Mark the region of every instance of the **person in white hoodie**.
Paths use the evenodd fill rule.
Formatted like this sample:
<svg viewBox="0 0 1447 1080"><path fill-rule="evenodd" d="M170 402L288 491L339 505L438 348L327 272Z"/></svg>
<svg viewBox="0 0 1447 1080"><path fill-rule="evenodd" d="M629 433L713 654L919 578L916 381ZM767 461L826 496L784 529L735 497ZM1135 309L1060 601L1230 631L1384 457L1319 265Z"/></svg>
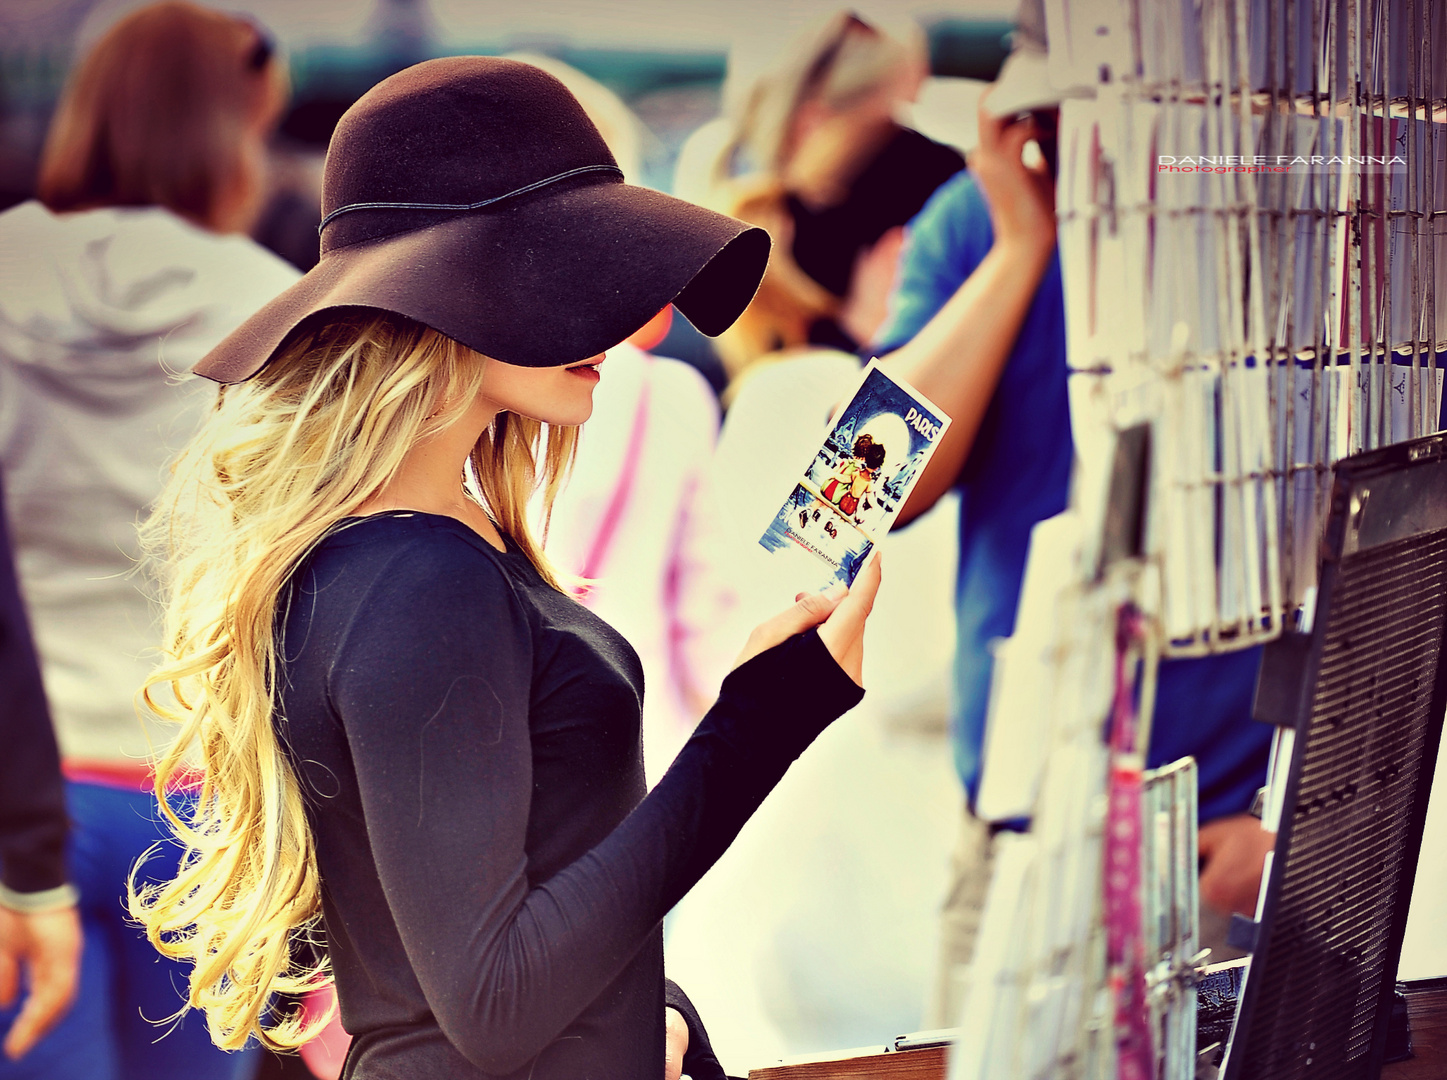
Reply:
<svg viewBox="0 0 1447 1080"><path fill-rule="evenodd" d="M74 71L57 111L41 163L38 198L0 214L0 461L21 586L27 600L68 783L71 876L79 891L84 943L79 996L69 1015L20 1062L0 1061L0 1080L182 1080L248 1077L259 1064L256 1053L227 1054L214 1048L199 1015L157 1026L182 1011L185 975L124 918L129 868L164 836L150 799L149 756L162 740L139 720L133 697L154 664L160 634L138 565L136 525L160 490L168 462L216 399L214 384L182 374L257 308L296 280L296 271L245 236L260 203L265 142L286 98L286 80L265 33L243 20L181 2L143 7L116 24ZM163 845L142 870L145 875L173 876L178 849ZM0 1011L0 1032L13 1017Z"/></svg>

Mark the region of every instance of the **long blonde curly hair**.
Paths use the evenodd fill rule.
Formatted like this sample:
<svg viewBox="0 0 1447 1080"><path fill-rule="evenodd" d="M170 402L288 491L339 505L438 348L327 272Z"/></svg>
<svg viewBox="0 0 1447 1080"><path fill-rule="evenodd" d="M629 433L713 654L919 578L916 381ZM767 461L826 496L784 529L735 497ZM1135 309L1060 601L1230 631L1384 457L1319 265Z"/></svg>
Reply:
<svg viewBox="0 0 1447 1080"><path fill-rule="evenodd" d="M158 756L154 786L161 811L186 853L173 881L137 885L144 858L129 883L129 907L161 954L192 963L186 1007L204 1009L213 1041L221 1048L238 1049L252 1037L275 1049L296 1048L326 1022L277 1003L325 984L330 976L325 956L314 949L321 918L319 875L300 785L273 728L278 680L278 601L290 576L315 545L394 478L410 446L453 423L482 389L483 365L478 354L422 325L387 313L358 308L300 334L252 380L223 390L213 415L180 458L154 513L141 531L159 572L165 610L163 658L142 689L143 705L180 728L174 741ZM469 456L473 494L551 584L561 586L528 525L528 501L540 488L549 507L575 452L577 432L501 412ZM196 783L200 786L180 812L167 797L178 784Z"/></svg>

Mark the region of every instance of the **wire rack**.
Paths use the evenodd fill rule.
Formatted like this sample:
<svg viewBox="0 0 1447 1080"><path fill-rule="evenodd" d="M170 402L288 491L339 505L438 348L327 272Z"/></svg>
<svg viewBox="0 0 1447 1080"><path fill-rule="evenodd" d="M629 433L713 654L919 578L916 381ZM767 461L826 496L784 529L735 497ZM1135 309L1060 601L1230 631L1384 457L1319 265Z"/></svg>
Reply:
<svg viewBox="0 0 1447 1080"><path fill-rule="evenodd" d="M1068 95L1061 112L1057 206L1066 307L1072 426L1078 463L1070 513L1035 527L1015 634L997 655L979 808L986 818L1031 817L1032 833L1001 845L950 1080L1187 1080L1195 1074L1194 936L1160 934L1162 912L1176 929L1193 924L1193 891L1159 895L1135 929L1131 905L1111 907L1103 852L1121 820L1143 838L1131 872L1147 880L1178 858L1194 866L1193 829L1152 851L1130 805L1110 798L1104 743L1110 712L1101 703L1116 617L1125 606L1138 613L1143 634L1137 679L1149 686L1157 659L1247 648L1301 627L1316 604L1319 547L1337 460L1432 432L1441 428L1447 311L1436 268L1447 270L1447 0L1045 0L1051 79ZM1141 423L1150 426L1144 557L1107 568L1114 467L1122 439ZM1106 926L1147 961L1146 992L1113 969ZM1142 1022L1153 1032L1151 1054L1140 1051Z"/></svg>
<svg viewBox="0 0 1447 1080"><path fill-rule="evenodd" d="M1161 619L1167 655L1195 655L1244 647L1275 637L1315 593L1317 548L1332 464L1345 455L1434 432L1441 427L1447 315L1436 273L1447 261L1447 7L1442 0L1138 0L1049 4L1052 79L1079 96L1062 109L1059 208L1077 424L1083 459L1089 457L1092 421L1112 428L1144 418L1154 423L1156 455L1149 546L1162 565Z"/></svg>

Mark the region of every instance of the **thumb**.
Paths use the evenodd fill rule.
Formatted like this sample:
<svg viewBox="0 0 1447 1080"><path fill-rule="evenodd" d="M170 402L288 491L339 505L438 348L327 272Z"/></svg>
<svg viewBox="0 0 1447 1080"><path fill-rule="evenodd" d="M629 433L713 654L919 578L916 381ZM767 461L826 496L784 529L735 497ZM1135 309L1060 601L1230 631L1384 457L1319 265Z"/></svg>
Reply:
<svg viewBox="0 0 1447 1080"><path fill-rule="evenodd" d="M777 641L783 641L822 623L832 614L849 592L847 586L837 583L822 592L802 593L797 596L794 604L761 625L758 630L769 629L771 638L776 636Z"/></svg>
<svg viewBox="0 0 1447 1080"><path fill-rule="evenodd" d="M752 633L735 663L736 667L775 646L824 622L839 606L842 599L848 595L848 587L836 583L824 592L800 594L793 605L757 626Z"/></svg>
<svg viewBox="0 0 1447 1080"><path fill-rule="evenodd" d="M829 638L841 638L860 634L873 606L882 578L882 566L881 553L876 550L856 578L852 587L834 607L820 635Z"/></svg>
<svg viewBox="0 0 1447 1080"><path fill-rule="evenodd" d="M839 665L857 684L862 686L863 634L866 621L871 611L882 577L881 554L876 550L859 574L848 594L838 605L819 631L820 639Z"/></svg>

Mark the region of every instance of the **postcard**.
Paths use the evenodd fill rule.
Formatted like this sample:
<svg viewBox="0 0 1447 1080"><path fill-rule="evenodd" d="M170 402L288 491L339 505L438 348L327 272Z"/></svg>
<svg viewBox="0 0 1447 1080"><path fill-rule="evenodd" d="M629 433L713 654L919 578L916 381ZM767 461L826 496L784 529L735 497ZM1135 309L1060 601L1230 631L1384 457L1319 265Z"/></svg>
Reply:
<svg viewBox="0 0 1447 1080"><path fill-rule="evenodd" d="M874 359L865 369L856 392L836 414L827 436L759 542L767 550L796 557L802 552L813 557L811 569L802 569L800 587L826 587L836 582L851 583L878 541L887 533L949 425L951 419L915 390L888 375Z"/></svg>

